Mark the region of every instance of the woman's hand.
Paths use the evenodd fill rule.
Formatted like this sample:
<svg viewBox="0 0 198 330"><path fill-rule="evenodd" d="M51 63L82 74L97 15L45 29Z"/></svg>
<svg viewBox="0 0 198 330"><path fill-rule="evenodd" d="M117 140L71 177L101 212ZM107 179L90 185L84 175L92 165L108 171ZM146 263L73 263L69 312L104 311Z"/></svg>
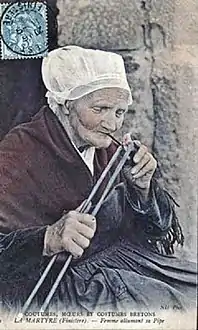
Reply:
<svg viewBox="0 0 198 330"><path fill-rule="evenodd" d="M129 184L132 185L137 188L142 197L144 202L147 201L150 188L150 185L152 177L155 171L157 166L157 162L150 152L149 153L148 148L139 141L136 140L132 141L130 135L131 134L125 134L123 142L126 147L129 143L134 143L134 146L137 151L135 153L133 157L133 159L131 159L131 164L128 162L126 166L124 167L123 171L126 178Z"/></svg>
<svg viewBox="0 0 198 330"><path fill-rule="evenodd" d="M85 249L90 245L90 241L93 237L96 230L96 219L92 215L79 213L78 211L71 211L62 216L60 220L55 223L47 228L45 236L45 242L44 255L50 256L58 253L67 251L72 254L75 259L81 257Z"/></svg>

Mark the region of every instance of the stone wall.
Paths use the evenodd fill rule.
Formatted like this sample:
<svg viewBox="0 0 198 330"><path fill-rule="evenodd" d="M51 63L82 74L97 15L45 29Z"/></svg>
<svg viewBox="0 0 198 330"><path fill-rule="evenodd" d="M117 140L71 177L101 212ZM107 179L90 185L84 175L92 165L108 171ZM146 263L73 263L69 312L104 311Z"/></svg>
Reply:
<svg viewBox="0 0 198 330"><path fill-rule="evenodd" d="M146 1L132 0L57 0L57 6L59 10L58 21L58 42L60 46L71 44L114 51L120 54L124 57L126 69L134 100L133 104L129 110L122 133L130 130L136 138L140 139L149 146L156 156L159 162L160 174L165 186L178 201L181 206L178 212L186 237L186 246L193 255L196 245L197 203L197 161L196 144L198 140L197 121L197 88L198 58L197 54L198 36L198 4L196 0L150 0Z"/></svg>

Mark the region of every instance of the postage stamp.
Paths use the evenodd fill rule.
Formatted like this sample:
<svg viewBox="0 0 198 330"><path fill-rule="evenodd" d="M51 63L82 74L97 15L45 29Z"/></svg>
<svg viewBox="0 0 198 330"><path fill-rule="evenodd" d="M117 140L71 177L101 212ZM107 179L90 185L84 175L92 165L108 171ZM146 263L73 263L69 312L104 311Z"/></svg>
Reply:
<svg viewBox="0 0 198 330"><path fill-rule="evenodd" d="M42 57L46 55L48 51L47 9L47 6L45 2L35 1L37 2L26 2L6 3L0 4L1 30L1 59L22 59Z"/></svg>

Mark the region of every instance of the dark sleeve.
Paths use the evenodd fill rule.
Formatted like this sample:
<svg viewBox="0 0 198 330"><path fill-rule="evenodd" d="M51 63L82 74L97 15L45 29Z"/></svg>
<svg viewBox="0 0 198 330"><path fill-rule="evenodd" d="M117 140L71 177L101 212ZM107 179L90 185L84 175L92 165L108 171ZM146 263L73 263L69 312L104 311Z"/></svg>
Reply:
<svg viewBox="0 0 198 330"><path fill-rule="evenodd" d="M41 227L34 227L26 229L19 229L8 234L0 233L0 257L2 261L5 261L1 258L8 258L17 262L17 258L23 258L27 255L31 256L32 255L38 256L42 255L44 240L45 233L47 226Z"/></svg>
<svg viewBox="0 0 198 330"><path fill-rule="evenodd" d="M138 195L138 192L133 188L127 187L127 212L133 214L135 219L138 224L138 227L142 229L144 234L148 241L153 245L159 250L165 254L170 254L174 253L173 246L175 242L182 245L184 239L181 227L177 218L175 210L175 202L172 198L168 192L161 188L156 179L152 179L151 186L148 203L142 204Z"/></svg>

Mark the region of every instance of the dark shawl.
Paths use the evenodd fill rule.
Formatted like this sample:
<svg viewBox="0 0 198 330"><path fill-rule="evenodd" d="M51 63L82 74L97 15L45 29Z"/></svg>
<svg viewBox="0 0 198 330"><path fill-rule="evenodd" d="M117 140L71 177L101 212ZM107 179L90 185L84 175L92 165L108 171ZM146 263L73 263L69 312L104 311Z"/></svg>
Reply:
<svg viewBox="0 0 198 330"><path fill-rule="evenodd" d="M103 149L97 150L94 161L95 173L94 178L81 158L70 142L65 131L54 114L45 106L29 123L22 124L11 130L0 144L0 189L1 193L0 206L0 232L9 232L16 229L33 226L51 224L61 217L64 210L68 211L77 208L88 195L94 182L97 178L115 150L115 146L111 145L107 150Z"/></svg>

